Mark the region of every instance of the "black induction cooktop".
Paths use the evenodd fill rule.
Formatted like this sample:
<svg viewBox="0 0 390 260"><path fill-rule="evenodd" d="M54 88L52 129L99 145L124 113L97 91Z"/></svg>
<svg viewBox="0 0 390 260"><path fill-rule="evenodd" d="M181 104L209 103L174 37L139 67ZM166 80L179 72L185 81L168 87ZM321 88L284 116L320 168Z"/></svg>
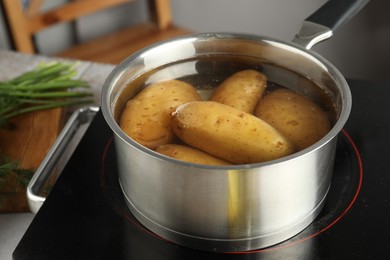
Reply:
<svg viewBox="0 0 390 260"><path fill-rule="evenodd" d="M117 180L116 158L113 135L99 111L52 190L17 247L13 254L14 259L384 259L390 256L390 244L388 240L390 233L390 167L389 163L390 131L390 103L388 99L390 92L390 85L354 80L349 81L353 99L353 103L351 115L345 127L338 137L338 141L335 166L332 183L324 209L313 223L300 233L288 240L271 247L246 252L216 253L197 250L180 246L161 238L144 228L132 215L126 206Z"/></svg>

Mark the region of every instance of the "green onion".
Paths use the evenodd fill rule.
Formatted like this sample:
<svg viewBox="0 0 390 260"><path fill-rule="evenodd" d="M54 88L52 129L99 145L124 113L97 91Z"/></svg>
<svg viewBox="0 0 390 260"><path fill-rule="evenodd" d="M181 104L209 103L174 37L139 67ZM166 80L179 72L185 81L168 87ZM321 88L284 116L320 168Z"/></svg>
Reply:
<svg viewBox="0 0 390 260"><path fill-rule="evenodd" d="M86 81L73 78L77 75L75 64L54 62L52 63L42 63L32 70L24 73L8 81L0 82L0 127L6 127L10 118L23 114L46 109L69 106L75 106L85 104L90 104L94 102L91 92L84 90L90 86Z"/></svg>

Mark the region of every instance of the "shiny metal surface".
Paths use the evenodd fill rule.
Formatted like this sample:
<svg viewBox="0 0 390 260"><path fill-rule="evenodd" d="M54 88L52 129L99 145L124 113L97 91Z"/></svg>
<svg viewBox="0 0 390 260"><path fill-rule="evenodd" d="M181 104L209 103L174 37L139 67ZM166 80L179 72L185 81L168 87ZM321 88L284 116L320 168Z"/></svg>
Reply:
<svg viewBox="0 0 390 260"><path fill-rule="evenodd" d="M301 26L298 32L292 41L302 46L306 47L306 49L310 49L316 44L331 37L333 33L331 29L325 26L315 23L308 21L304 21L301 25Z"/></svg>
<svg viewBox="0 0 390 260"><path fill-rule="evenodd" d="M151 230L164 238L185 246L213 251L226 251L249 250L269 246L289 238L304 229L317 216L321 209L331 182L337 136L348 118L351 107L351 94L346 81L336 68L320 56L294 43L284 43L270 38L247 35L215 33L195 35L176 39L152 46L130 57L114 69L104 85L102 95L102 112L108 124L114 132L120 182L129 207L138 220ZM312 84L314 82L333 100L335 113L334 126L326 136L314 145L292 155L276 160L258 164L217 167L186 163L163 156L138 144L126 135L117 124L117 106L121 106L119 99L126 84L146 72L165 64L188 59L212 55L217 55L254 58L262 63L272 65L272 69L264 71L271 82L290 87L314 99L318 98ZM127 91L129 99L139 90ZM168 77L176 77L174 72Z"/></svg>
<svg viewBox="0 0 390 260"><path fill-rule="evenodd" d="M74 111L62 130L55 142L48 152L41 164L36 171L30 181L27 188L27 199L29 207L32 213L37 213L46 199L46 195L42 193L44 189L46 193L52 188L47 185L50 179L52 186L61 171L62 171L70 157L92 120L95 114L99 111L99 107L90 106L92 107L86 107L80 108Z"/></svg>
<svg viewBox="0 0 390 260"><path fill-rule="evenodd" d="M370 0L338 0L336 1L328 1L316 11L304 20L299 30L292 41L308 49L310 49L316 44L331 37L339 27L347 22L361 10Z"/></svg>
<svg viewBox="0 0 390 260"><path fill-rule="evenodd" d="M208 250L223 251L247 250L269 246L289 238L302 230L313 221L322 208L331 180L333 165L333 145L326 145L314 153L270 166L256 167L249 169L230 170L204 169L196 167L178 167L167 161L162 162L140 156L125 156L122 149L130 149L120 145L117 151L122 153L119 164L122 174L120 179L129 207L134 215L148 228L167 239L184 245ZM148 166L145 171L125 170L130 164L136 167Z"/></svg>

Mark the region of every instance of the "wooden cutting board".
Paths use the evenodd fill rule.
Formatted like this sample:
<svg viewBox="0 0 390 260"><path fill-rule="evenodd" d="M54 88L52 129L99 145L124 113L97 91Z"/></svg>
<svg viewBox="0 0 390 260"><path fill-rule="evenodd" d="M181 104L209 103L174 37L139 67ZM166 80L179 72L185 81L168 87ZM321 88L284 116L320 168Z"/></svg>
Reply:
<svg viewBox="0 0 390 260"><path fill-rule="evenodd" d="M11 120L11 129L0 129L0 149L1 153L7 155L10 159L18 161L20 168L27 169L36 170L46 155L51 146L55 141L63 125L63 117L64 111L61 107L54 109L46 110L31 113L16 117ZM25 212L29 211L26 193L26 186L11 175L0 187L0 213L9 212Z"/></svg>

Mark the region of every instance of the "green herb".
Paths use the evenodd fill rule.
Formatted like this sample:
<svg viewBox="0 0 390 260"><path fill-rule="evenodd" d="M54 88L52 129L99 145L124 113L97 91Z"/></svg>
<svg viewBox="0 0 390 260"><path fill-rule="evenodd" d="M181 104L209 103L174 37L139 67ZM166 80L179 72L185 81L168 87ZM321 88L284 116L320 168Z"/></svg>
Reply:
<svg viewBox="0 0 390 260"><path fill-rule="evenodd" d="M94 101L91 97L93 94L86 90L89 86L87 82L82 80L72 79L78 74L73 63L42 63L32 70L24 73L17 77L7 81L0 82L0 128L9 126L9 119L19 115L35 111L59 107L79 105L93 103ZM26 187L28 184L34 172L31 170L19 169L19 163L8 158L0 155L0 188L8 182L11 178L16 180Z"/></svg>
<svg viewBox="0 0 390 260"><path fill-rule="evenodd" d="M35 172L31 170L19 169L19 163L16 161L12 161L8 158L2 155L0 159L0 189L6 184L11 177L13 177L26 188L30 180L34 173Z"/></svg>
<svg viewBox="0 0 390 260"><path fill-rule="evenodd" d="M39 65L34 69L23 74L11 80L0 82L0 127L7 126L10 118L23 114L35 111L59 107L70 106L93 103L92 93L78 90L89 87L88 82L81 80L73 79L77 72L73 64L65 63L44 63Z"/></svg>

